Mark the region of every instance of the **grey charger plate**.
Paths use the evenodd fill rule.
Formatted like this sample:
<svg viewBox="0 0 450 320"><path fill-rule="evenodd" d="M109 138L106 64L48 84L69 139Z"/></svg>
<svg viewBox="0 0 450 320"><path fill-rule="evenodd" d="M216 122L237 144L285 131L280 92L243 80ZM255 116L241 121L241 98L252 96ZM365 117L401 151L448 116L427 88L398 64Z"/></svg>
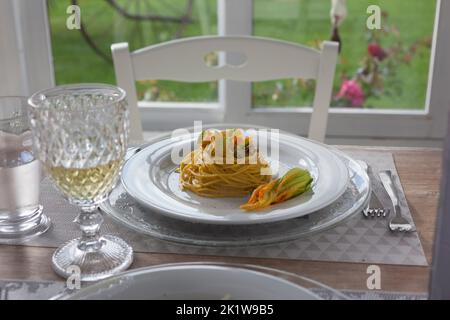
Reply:
<svg viewBox="0 0 450 320"><path fill-rule="evenodd" d="M127 194L123 186L119 183L111 193L108 199L100 207L104 212L123 225L137 232L163 240L185 244L215 247L249 246L270 244L288 241L308 236L332 228L361 211L368 205L371 188L369 178L365 170L353 159L338 150L331 149L340 156L348 167L350 179L346 191L337 201L326 207L307 216L283 221L250 225L217 225L188 222L172 218L153 212L137 203L132 197Z"/></svg>

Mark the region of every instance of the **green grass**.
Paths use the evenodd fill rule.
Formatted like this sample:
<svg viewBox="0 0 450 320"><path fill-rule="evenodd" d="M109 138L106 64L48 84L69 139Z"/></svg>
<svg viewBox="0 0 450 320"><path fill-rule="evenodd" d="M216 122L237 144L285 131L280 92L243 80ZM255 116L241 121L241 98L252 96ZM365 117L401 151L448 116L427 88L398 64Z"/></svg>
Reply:
<svg viewBox="0 0 450 320"><path fill-rule="evenodd" d="M113 66L97 55L87 43L78 30L67 30L66 25L67 14L66 10L70 0L49 0L49 13L51 29L53 55L56 79L57 84L63 84L81 82L92 82L115 83L115 78ZM100 48L109 55L109 48L112 43L124 41L129 42L132 50L143 46L168 40L175 34L172 24L156 23L147 22L138 24L134 21L127 20L119 15L103 0L80 0L79 4L81 9L81 20L86 26L91 37ZM208 101L217 100L216 85L208 83L190 84L179 83L168 81L159 81L158 86L162 92L168 92L171 100L184 101ZM198 0L194 10L194 22L189 24L183 36L192 36L204 33L217 34L217 25L214 0L203 0L207 9L211 12L208 17L209 27L201 26L198 13L199 9ZM156 8L158 13L173 15L183 11L186 0L175 0L170 3L175 8L168 7ZM142 98L147 90L151 85L144 83L137 83L138 95ZM143 41L138 36L138 31L145 33ZM151 0L152 6L160 1ZM128 0L122 0L121 3L132 2ZM133 7L129 10L137 10L138 8ZM140 1L132 1L136 3Z"/></svg>
<svg viewBox="0 0 450 320"><path fill-rule="evenodd" d="M367 51L366 9L369 4L376 4L389 14L388 22L398 28L402 44L407 47L418 40L432 35L435 9L435 0L348 0L348 16L340 30L343 45L335 78L335 91L339 89L340 77L343 73L353 75ZM254 0L254 35L277 38L309 45L322 40L328 40L330 36L330 0ZM115 83L115 78L112 65L96 55L81 36L79 31L66 29L66 10L70 0L51 0L49 9L56 80L58 84L80 82L96 82ZM82 19L96 43L107 53L112 42L128 41L133 48L168 40L176 33L170 24L144 22L138 25L119 16L104 0L80 0ZM424 108L427 85L430 49L422 46L409 65L403 64L399 65L395 78L387 79L386 85L398 87L400 91L390 95L385 94L377 98L369 98L364 106L382 108L419 109ZM217 85L213 83L187 84L164 81L160 81L156 84L162 100L191 101L209 101L217 99ZM216 34L217 24L215 0L196 0L194 8L194 22L188 25L183 35L188 36L204 34ZM272 100L272 96L275 91L276 82L261 82L254 85L253 99L256 106L269 105L299 106L311 104L313 95L311 89L298 92L280 102ZM174 0L167 6L168 1L151 0L153 9L166 15L183 11L186 0ZM155 83L140 83L137 88L141 98ZM393 37L382 38L382 47L388 47L395 41ZM278 81L286 88L292 85L292 81ZM144 8L134 7L129 10L140 11Z"/></svg>

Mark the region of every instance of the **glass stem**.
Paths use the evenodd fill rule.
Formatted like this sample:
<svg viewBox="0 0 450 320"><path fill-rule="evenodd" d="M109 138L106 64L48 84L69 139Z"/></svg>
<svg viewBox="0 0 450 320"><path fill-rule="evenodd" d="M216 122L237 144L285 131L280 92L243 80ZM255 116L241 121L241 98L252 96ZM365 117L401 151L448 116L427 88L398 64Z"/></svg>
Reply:
<svg viewBox="0 0 450 320"><path fill-rule="evenodd" d="M79 226L82 232L82 235L78 247L80 250L92 252L97 251L103 246L104 242L101 238L99 231L100 227L103 222L103 218L101 212L97 208L97 206L92 206L90 207L82 207L81 211L75 221Z"/></svg>

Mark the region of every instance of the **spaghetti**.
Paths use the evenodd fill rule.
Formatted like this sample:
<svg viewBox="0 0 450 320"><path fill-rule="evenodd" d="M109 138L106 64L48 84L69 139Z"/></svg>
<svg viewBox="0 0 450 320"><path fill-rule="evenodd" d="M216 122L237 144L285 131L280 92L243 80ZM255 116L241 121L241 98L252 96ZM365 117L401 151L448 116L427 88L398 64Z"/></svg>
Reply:
<svg viewBox="0 0 450 320"><path fill-rule="evenodd" d="M179 168L180 176L180 184L183 189L191 191L201 196L215 198L244 196L249 194L257 187L270 181L271 177L269 164L258 152L256 148L252 148L251 138L245 136L242 130L238 129L223 130L225 131L210 130L204 131L199 138L198 148L190 153L182 160ZM223 156L219 154L218 146L222 146ZM243 148L241 153L237 152L239 144ZM218 137L224 139L218 143Z"/></svg>

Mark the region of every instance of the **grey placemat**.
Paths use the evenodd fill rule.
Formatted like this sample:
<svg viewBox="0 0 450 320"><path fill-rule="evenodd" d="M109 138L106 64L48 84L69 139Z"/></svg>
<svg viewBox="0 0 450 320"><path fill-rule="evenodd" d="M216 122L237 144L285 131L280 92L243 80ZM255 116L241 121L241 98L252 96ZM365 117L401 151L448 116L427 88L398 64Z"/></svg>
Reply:
<svg viewBox="0 0 450 320"><path fill-rule="evenodd" d="M306 238L279 244L249 247L213 248L176 244L156 239L134 232L106 217L101 232L115 234L121 236L131 244L136 252L147 252L231 256L270 258L283 259L373 263L377 264L428 265L417 233L391 233L387 227L388 219L367 219L358 213L352 218L334 228ZM29 246L39 246L56 247L68 240L80 236L76 225L72 222L77 214L77 208L70 205L59 196L48 181L44 181L41 188L42 194L41 199L45 212L53 220L53 228L45 234L26 243ZM394 161L391 153L381 153L369 151L348 151L354 159L361 159L371 165L374 171L389 169L396 173ZM412 220L403 191L400 197L402 207L408 218ZM382 203L390 203L383 194L378 193L380 186L375 183L374 188Z"/></svg>
<svg viewBox="0 0 450 320"><path fill-rule="evenodd" d="M43 281L4 280L0 280L0 300L46 300L66 292L66 287L64 282ZM423 300L427 299L427 293L388 292L379 290L341 290L342 293L352 300ZM311 290L325 300L333 300L337 298L329 290L319 289L313 289Z"/></svg>

